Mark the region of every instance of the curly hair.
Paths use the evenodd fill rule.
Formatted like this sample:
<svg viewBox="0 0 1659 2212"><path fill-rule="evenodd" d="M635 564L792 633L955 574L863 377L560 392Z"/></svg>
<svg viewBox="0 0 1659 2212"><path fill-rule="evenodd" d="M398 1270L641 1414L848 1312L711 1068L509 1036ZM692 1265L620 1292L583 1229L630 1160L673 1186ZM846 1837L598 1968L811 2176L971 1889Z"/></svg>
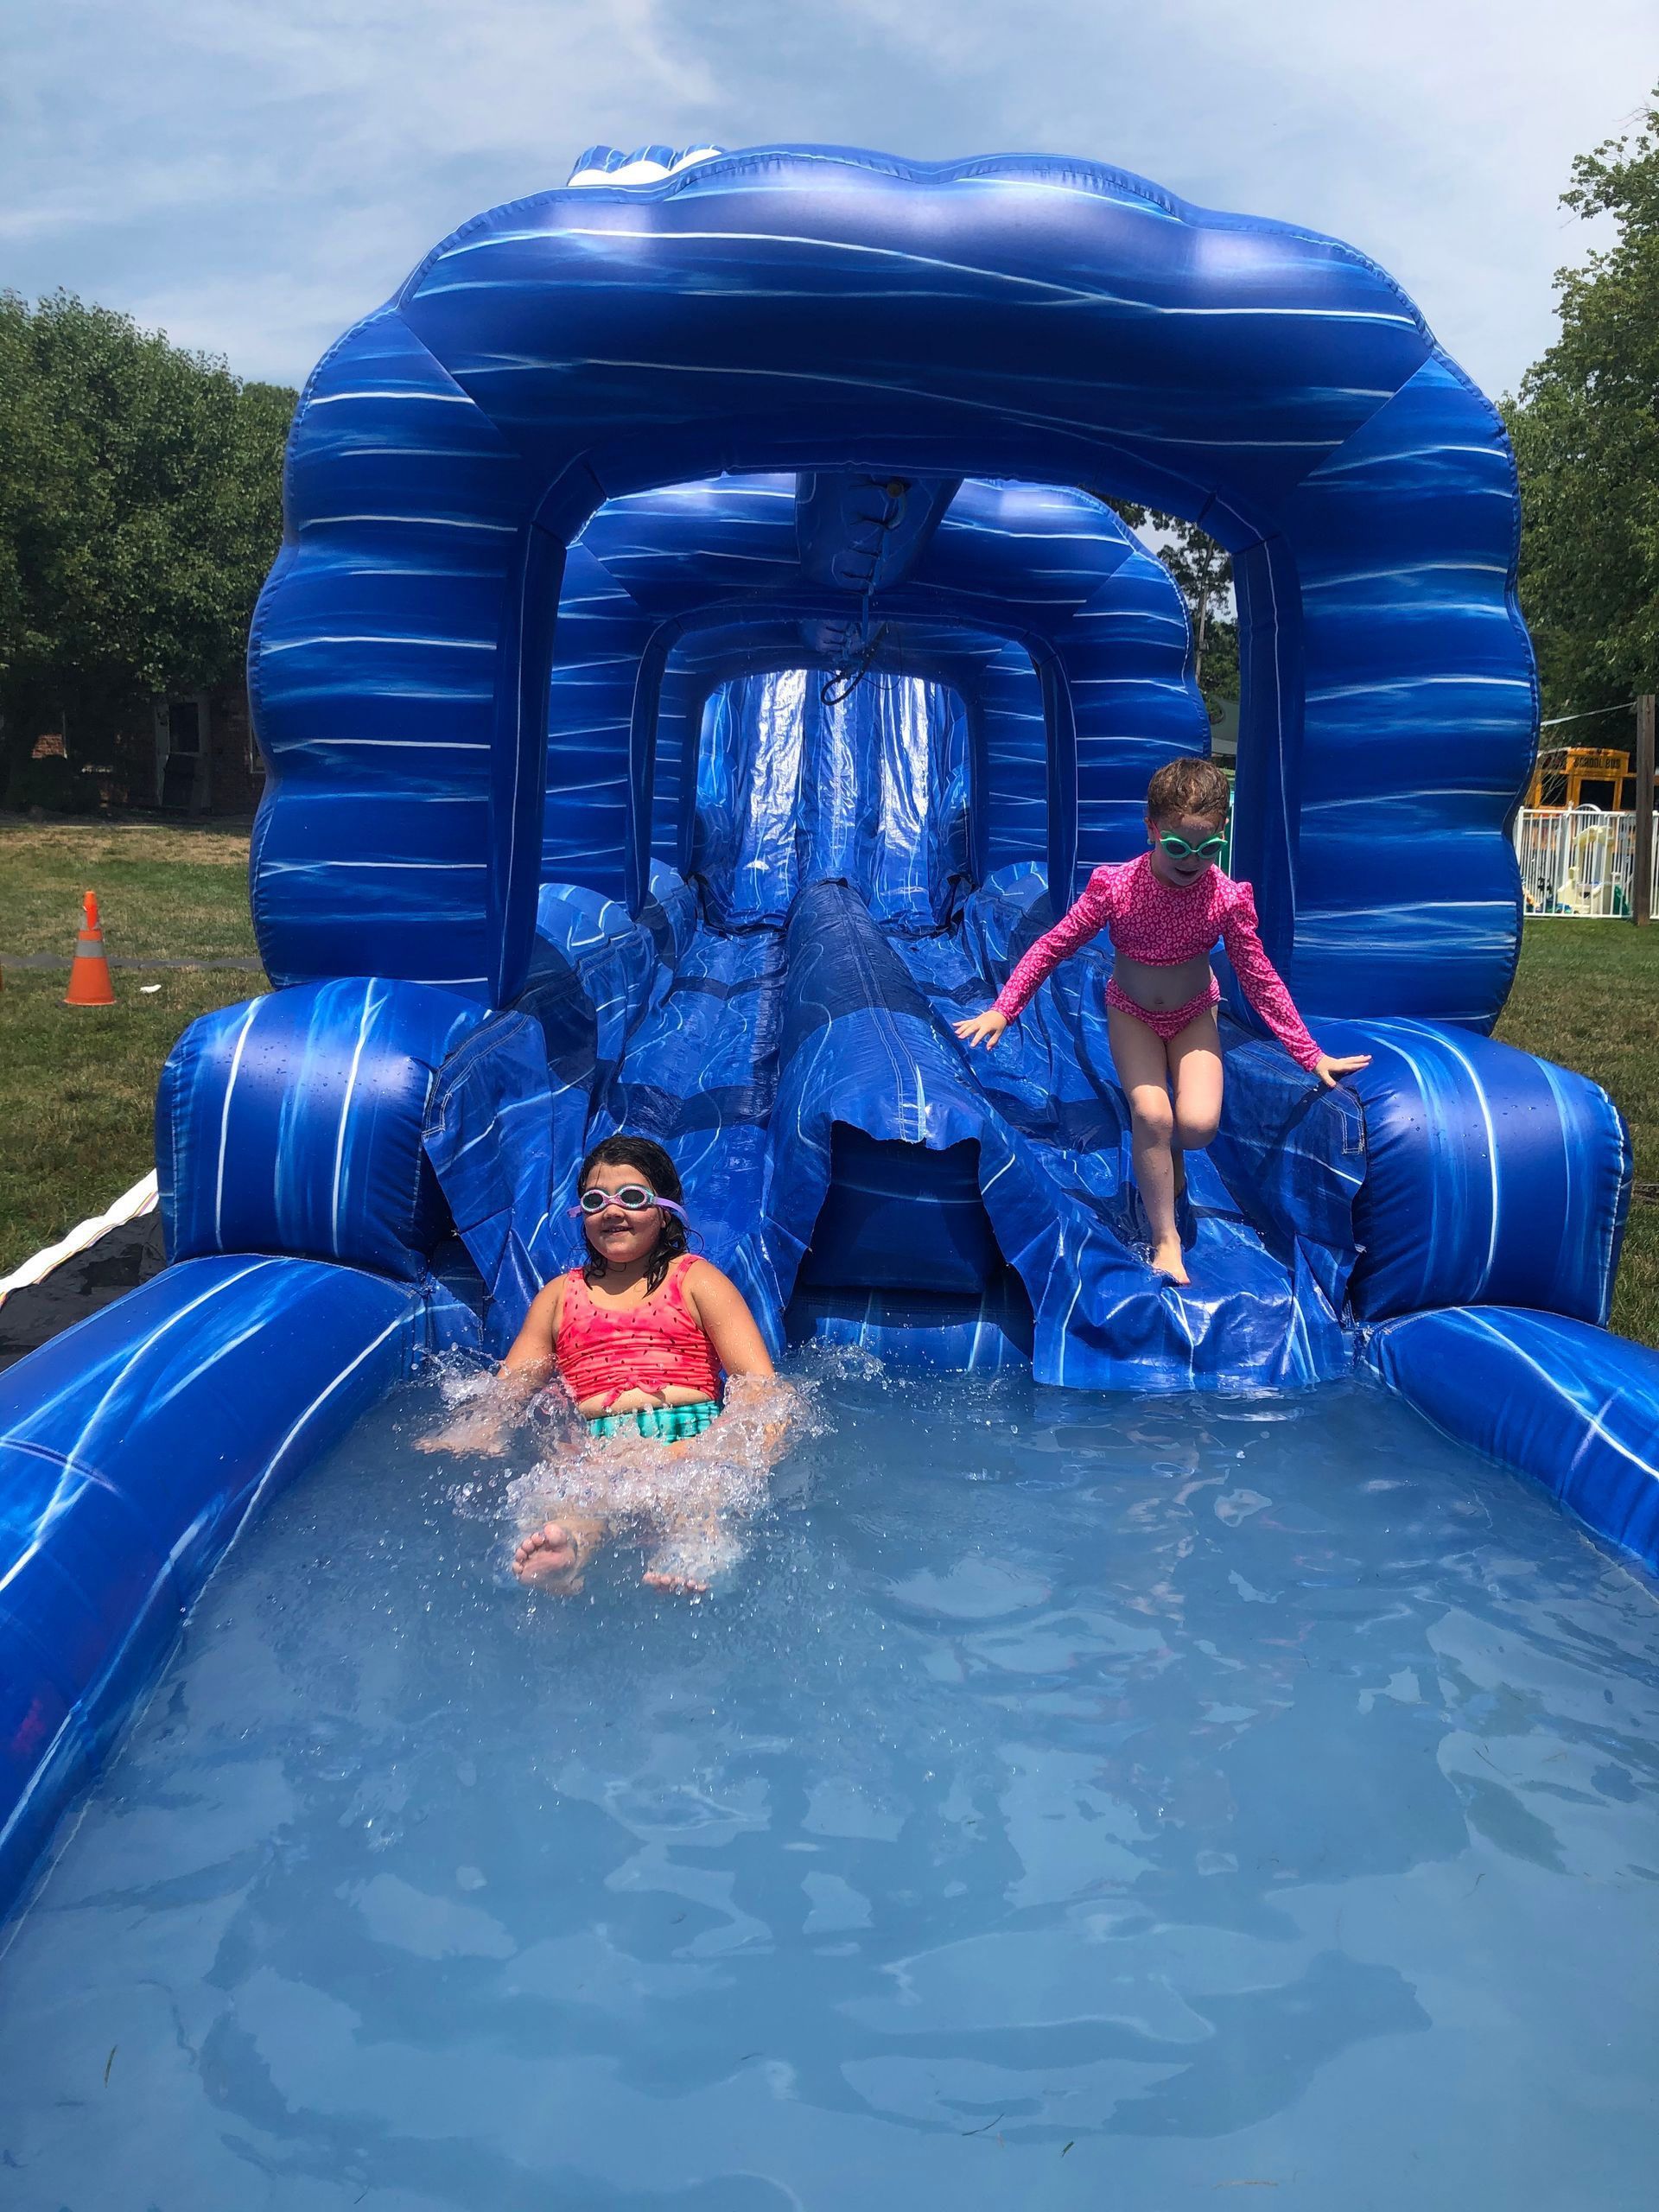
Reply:
<svg viewBox="0 0 1659 2212"><path fill-rule="evenodd" d="M1224 823L1231 805L1230 789L1225 774L1208 758L1188 756L1168 761L1154 774L1147 790L1146 813L1154 821L1192 816Z"/></svg>
<svg viewBox="0 0 1659 2212"><path fill-rule="evenodd" d="M594 1170L601 1166L633 1167L655 1194L677 1203L683 1198L683 1185L667 1150L652 1140L619 1134L594 1144L583 1158L577 1179L578 1193L584 1190ZM685 1226L675 1214L662 1213L657 1243L651 1253L646 1277L647 1294L659 1287L674 1260L690 1249ZM607 1261L589 1245L582 1274L589 1285L599 1281L607 1272Z"/></svg>

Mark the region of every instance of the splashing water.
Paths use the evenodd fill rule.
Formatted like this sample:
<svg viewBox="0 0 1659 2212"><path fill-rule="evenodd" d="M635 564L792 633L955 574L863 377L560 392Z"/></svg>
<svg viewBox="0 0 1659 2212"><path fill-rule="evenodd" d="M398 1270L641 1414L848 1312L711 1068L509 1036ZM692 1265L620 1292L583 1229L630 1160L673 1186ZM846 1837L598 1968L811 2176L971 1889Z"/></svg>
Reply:
<svg viewBox="0 0 1659 2212"><path fill-rule="evenodd" d="M481 1375L451 1356L431 1363L451 1421L440 1432L464 1449L505 1452L515 1441L540 1454L526 1472L507 1480L501 1503L519 1535L573 1516L647 1546L647 1570L700 1588L734 1567L744 1554L747 1526L769 1501L773 1465L792 1446L826 1432L812 1381L782 1377L733 1377L728 1383L721 1418L701 1435L671 1446L626 1433L596 1438L556 1384L527 1398L495 1376Z"/></svg>
<svg viewBox="0 0 1659 2212"><path fill-rule="evenodd" d="M805 1427L768 1481L764 1431L721 1463L748 1548L699 1605L644 1589L623 1540L574 1598L519 1587L505 1564L555 1452L533 1425L513 1430L502 1459L425 1459L410 1448L443 1414L435 1381L391 1400L255 1529L203 1598L173 1666L0 1961L0 2201L9 2212L330 2212L358 2203L395 2212L759 2212L1226 2204L1422 2212L1634 2212L1652 2203L1651 2085L1659 2053L1659 1620L1652 1587L1597 1550L1537 1494L1438 1439L1397 1402L1358 1385L1292 1396L1135 1402L997 1383L897 1382L855 1354L810 1364ZM643 1516L661 1510L662 1454L639 1462Z"/></svg>

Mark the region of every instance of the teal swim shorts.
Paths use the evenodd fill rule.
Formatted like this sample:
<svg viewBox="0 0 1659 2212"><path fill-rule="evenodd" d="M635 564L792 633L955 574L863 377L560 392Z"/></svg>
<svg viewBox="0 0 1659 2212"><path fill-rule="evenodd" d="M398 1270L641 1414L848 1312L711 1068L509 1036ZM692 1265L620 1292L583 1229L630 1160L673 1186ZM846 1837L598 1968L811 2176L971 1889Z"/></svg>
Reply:
<svg viewBox="0 0 1659 2212"><path fill-rule="evenodd" d="M664 1443L674 1443L702 1434L720 1416L722 1409L719 1402L709 1400L669 1407L603 1414L588 1420L589 1433L600 1437L637 1436Z"/></svg>

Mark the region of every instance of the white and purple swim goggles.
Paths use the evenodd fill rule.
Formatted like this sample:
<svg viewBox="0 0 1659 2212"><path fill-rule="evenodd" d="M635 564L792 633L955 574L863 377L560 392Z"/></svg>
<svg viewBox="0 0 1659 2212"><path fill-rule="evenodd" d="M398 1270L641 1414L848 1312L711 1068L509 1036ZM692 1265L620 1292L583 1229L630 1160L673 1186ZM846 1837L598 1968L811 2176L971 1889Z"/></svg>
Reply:
<svg viewBox="0 0 1659 2212"><path fill-rule="evenodd" d="M658 1196L643 1184L627 1184L611 1192L593 1188L582 1192L577 1204L568 1210L569 1217L596 1215L613 1204L630 1212L644 1211L655 1207L677 1218L683 1225L688 1221L684 1208L678 1203Z"/></svg>

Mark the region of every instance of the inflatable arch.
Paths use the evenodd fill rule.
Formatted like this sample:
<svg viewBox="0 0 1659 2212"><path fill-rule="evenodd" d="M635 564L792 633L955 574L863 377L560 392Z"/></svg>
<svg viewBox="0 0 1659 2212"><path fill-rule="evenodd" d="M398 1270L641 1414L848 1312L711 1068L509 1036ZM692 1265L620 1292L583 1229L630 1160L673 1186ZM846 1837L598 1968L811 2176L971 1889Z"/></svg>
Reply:
<svg viewBox="0 0 1659 2212"><path fill-rule="evenodd" d="M1135 176L1090 163L1012 157L926 166L849 151L781 148L700 160L654 181L548 193L482 216L438 246L387 306L346 334L308 385L289 451L287 544L259 608L250 664L257 719L275 779L256 855L256 911L270 970L289 981L358 966L510 1003L527 972L539 867L545 699L565 549L607 499L742 470L1004 477L1126 497L1200 522L1233 553L1244 655L1236 857L1255 887L1268 947L1313 1011L1402 1014L1489 1027L1506 992L1519 935L1519 877L1503 830L1524 780L1536 717L1532 661L1511 592L1517 518L1512 465L1496 413L1446 358L1396 285L1353 249L1301 230L1198 210ZM364 874L366 907L348 949L315 911L321 873L338 860ZM448 888L416 913L397 887L412 874ZM619 753L582 764L589 782L628 777ZM624 887L627 837L620 823L609 849Z"/></svg>
<svg viewBox="0 0 1659 2212"><path fill-rule="evenodd" d="M434 1346L497 1351L566 1250L567 1176L589 1135L626 1123L672 1144L709 1252L739 1278L775 1343L826 1336L957 1370L1028 1361L1039 1383L1123 1390L1304 1385L1365 1364L1453 1435L1544 1482L1607 1539L1659 1565L1659 1359L1605 1331L1631 1166L1624 1125L1594 1084L1491 1040L1519 942L1518 878L1504 830L1534 745L1533 667L1512 595L1518 504L1502 428L1389 277L1351 248L1294 228L1197 209L1122 171L1044 157L925 165L837 149L588 154L572 186L479 217L330 352L305 390L288 457L286 540L256 615L249 682L270 780L254 837L253 907L273 992L193 1024L163 1073L156 1130L168 1268L0 1377L0 1907L14 1897L158 1666L202 1582L247 1519ZM969 1063L950 1034L1090 862L1130 849L1147 767L1204 735L1173 592L1103 503L1115 498L1197 519L1234 555L1244 668L1233 868L1255 882L1268 944L1330 1047L1374 1055L1356 1084L1324 1094L1243 1020L1224 1019L1228 1107L1217 1145L1192 1166L1194 1286L1179 1292L1144 1267L1094 954L1066 964L994 1058ZM775 888L745 906L730 884L757 855Z"/></svg>

